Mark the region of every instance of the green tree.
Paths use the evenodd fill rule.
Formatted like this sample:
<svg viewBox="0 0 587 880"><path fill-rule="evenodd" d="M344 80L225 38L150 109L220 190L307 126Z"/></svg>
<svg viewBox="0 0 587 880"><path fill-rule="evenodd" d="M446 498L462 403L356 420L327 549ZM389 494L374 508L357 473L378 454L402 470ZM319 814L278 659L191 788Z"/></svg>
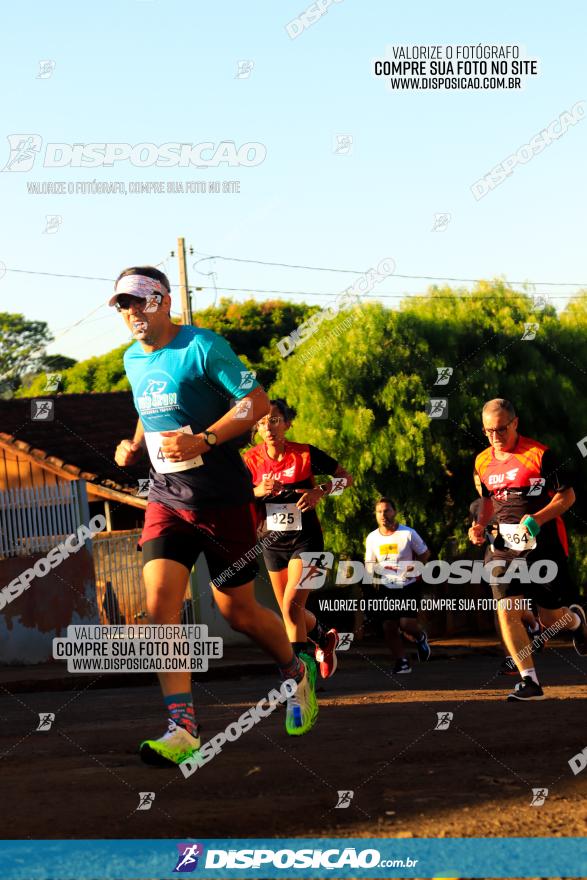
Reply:
<svg viewBox="0 0 587 880"><path fill-rule="evenodd" d="M323 504L325 530L329 549L361 558L366 533L374 528L373 503L381 493L396 499L404 521L416 528L442 557L452 549L465 550L468 506L476 496L472 478L474 456L488 444L480 430L480 411L485 400L500 396L512 400L520 413L520 431L550 445L569 466L585 468L575 443L586 433L587 415L583 394L584 374L563 356L564 329L551 306L537 313L529 296L511 290L500 280L482 283L472 292L433 287L426 296L406 298L397 311L375 304L360 305L320 324L317 332L286 359L272 391L286 398L298 411L291 437L315 444L339 459L355 478L355 487ZM448 398L448 419L430 419L425 409L429 398ZM567 520L570 530L584 533L587 518L582 501ZM448 385L436 385L439 367L450 367L454 370ZM538 324L535 339L524 339L526 324Z"/></svg>
<svg viewBox="0 0 587 880"><path fill-rule="evenodd" d="M46 322L28 320L21 314L16 313L0 312L0 393L4 396L11 396L21 383L23 374L36 371L42 359L47 345L53 340Z"/></svg>
<svg viewBox="0 0 587 880"><path fill-rule="evenodd" d="M125 374L123 363L123 355L130 344L126 344L104 355L78 362L72 367L61 372L61 380L59 389L60 393L79 393L130 390L130 384ZM46 391L47 381L47 373L43 372L36 376L32 383L26 388L21 389L18 396L29 397L39 396Z"/></svg>
<svg viewBox="0 0 587 880"><path fill-rule="evenodd" d="M193 314L195 325L209 329L225 337L239 356L257 373L257 378L265 388L275 380L283 359L276 344L280 339L287 336L309 317L313 312L319 311L319 307L276 300L258 302L252 298L238 303L229 298L222 298L218 306L205 309Z"/></svg>
<svg viewBox="0 0 587 880"><path fill-rule="evenodd" d="M60 372L72 367L77 363L76 359L60 354L54 354L52 355L46 355L42 358L41 365L43 369L48 372Z"/></svg>

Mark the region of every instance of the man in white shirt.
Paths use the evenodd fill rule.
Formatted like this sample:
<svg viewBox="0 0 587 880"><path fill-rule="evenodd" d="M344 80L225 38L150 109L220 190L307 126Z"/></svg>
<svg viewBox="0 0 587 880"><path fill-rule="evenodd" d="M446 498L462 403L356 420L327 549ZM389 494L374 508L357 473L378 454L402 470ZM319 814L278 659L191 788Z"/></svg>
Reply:
<svg viewBox="0 0 587 880"><path fill-rule="evenodd" d="M427 546L417 532L411 528L397 523L395 503L389 498L383 497L376 502L375 513L378 528L366 537L365 567L374 577L372 598L414 599L417 607L418 591L416 585L417 578L410 575L408 563L417 560L425 564L431 555ZM399 674L410 673L412 669L405 653L402 632L412 637L415 641L419 660L423 662L429 659L431 653L426 634L417 622L417 608L408 609L403 608L397 611L384 611L383 629L386 642L395 661L393 672Z"/></svg>

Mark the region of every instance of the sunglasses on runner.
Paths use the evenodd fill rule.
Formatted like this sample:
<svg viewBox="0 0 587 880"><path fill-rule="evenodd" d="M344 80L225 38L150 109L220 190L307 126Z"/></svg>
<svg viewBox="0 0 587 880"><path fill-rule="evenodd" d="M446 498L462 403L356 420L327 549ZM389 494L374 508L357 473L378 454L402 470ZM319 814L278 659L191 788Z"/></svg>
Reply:
<svg viewBox="0 0 587 880"><path fill-rule="evenodd" d="M262 427L260 426L266 427L269 425L277 425L283 421L282 417L269 417L269 418L261 420L257 423L257 427Z"/></svg>
<svg viewBox="0 0 587 880"><path fill-rule="evenodd" d="M482 428L483 433L487 436L491 434L494 434L500 437L504 437L509 427L515 419L515 415L506 425L498 428Z"/></svg>
<svg viewBox="0 0 587 880"><path fill-rule="evenodd" d="M114 304L117 311L120 312L129 310L131 306L135 306L140 312L146 311L150 305L156 302L157 306L161 304L163 297L161 294L151 294L147 297L138 297L128 294L120 294L117 299L116 303Z"/></svg>

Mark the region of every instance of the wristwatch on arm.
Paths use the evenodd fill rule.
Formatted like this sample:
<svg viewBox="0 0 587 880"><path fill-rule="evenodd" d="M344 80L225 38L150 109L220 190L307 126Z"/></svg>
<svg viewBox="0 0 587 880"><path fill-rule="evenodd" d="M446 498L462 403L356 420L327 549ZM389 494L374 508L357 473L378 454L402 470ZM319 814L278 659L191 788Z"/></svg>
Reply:
<svg viewBox="0 0 587 880"><path fill-rule="evenodd" d="M212 431L204 430L202 434L206 443L207 443L210 448L212 448L217 445L218 439L216 434Z"/></svg>

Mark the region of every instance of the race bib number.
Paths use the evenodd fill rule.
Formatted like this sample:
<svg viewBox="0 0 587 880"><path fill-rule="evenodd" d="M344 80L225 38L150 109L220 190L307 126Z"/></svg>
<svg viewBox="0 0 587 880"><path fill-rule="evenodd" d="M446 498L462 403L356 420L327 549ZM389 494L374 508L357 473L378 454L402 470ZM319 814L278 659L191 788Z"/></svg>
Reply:
<svg viewBox="0 0 587 880"><path fill-rule="evenodd" d="M387 561L392 557L397 557L399 548L397 543L387 543L379 545L379 555Z"/></svg>
<svg viewBox="0 0 587 880"><path fill-rule="evenodd" d="M267 517L266 523L268 531L297 531L302 529L302 514L295 504L266 504Z"/></svg>
<svg viewBox="0 0 587 880"><path fill-rule="evenodd" d="M203 461L201 456L197 456L184 461L170 461L164 457L161 447L161 441L164 439L160 432L145 432L145 439L150 459L153 466L157 473L172 473L185 471L202 465ZM194 434L189 425L175 430L180 433Z"/></svg>
<svg viewBox="0 0 587 880"><path fill-rule="evenodd" d="M499 524L499 531L503 538L505 547L516 552L521 552L531 550L537 546L536 539L531 536L520 524Z"/></svg>

